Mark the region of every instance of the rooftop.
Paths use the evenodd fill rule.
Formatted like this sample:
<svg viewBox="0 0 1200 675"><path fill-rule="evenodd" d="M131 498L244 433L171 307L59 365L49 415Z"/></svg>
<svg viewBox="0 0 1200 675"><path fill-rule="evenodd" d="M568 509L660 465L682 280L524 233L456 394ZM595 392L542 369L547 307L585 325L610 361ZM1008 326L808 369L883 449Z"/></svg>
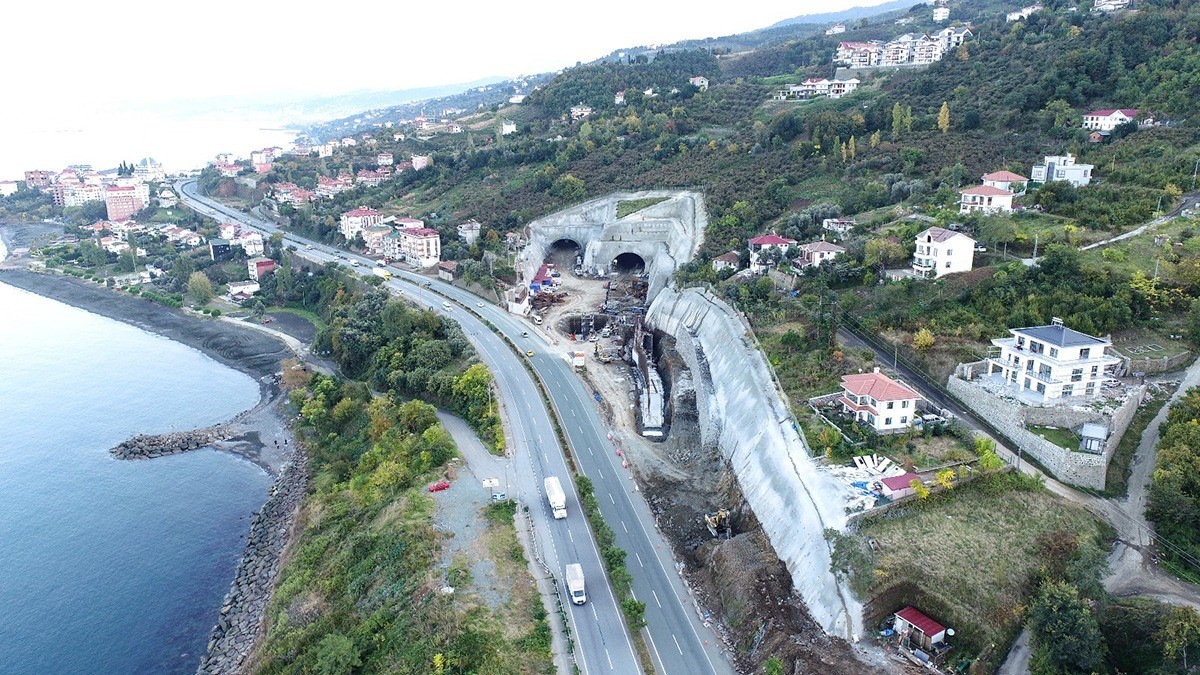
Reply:
<svg viewBox="0 0 1200 675"><path fill-rule="evenodd" d="M913 480L921 481L920 476L912 472L908 472L901 475L888 477L881 479L880 482L890 490L896 491L909 488Z"/></svg>
<svg viewBox="0 0 1200 675"><path fill-rule="evenodd" d="M1136 117L1138 114L1138 109L1102 109L1085 113L1085 116L1097 116L1106 117L1111 116L1115 113L1119 112L1128 117Z"/></svg>
<svg viewBox="0 0 1200 675"><path fill-rule="evenodd" d="M1040 341L1060 347L1089 346L1107 344L1107 341L1074 330L1059 324L1012 329L1012 333L1026 336Z"/></svg>
<svg viewBox="0 0 1200 675"><path fill-rule="evenodd" d="M1010 171L998 171L986 174L982 177L984 181L1007 182L1026 182L1030 179Z"/></svg>
<svg viewBox="0 0 1200 675"><path fill-rule="evenodd" d="M847 375L842 377L842 386L848 392L855 395L867 395L878 401L884 401L914 399L918 399L922 397L909 388L878 372Z"/></svg>
<svg viewBox="0 0 1200 675"><path fill-rule="evenodd" d="M928 238L934 242L944 242L956 236L966 236L961 233L935 226L933 226L919 233L916 237L917 240L922 240Z"/></svg>
<svg viewBox="0 0 1200 675"><path fill-rule="evenodd" d="M946 630L944 626L933 620L912 606L907 606L895 614L900 618L912 625L927 636L934 636Z"/></svg>
<svg viewBox="0 0 1200 675"><path fill-rule="evenodd" d="M792 244L796 243L794 240L782 237L773 233L752 238L748 241L752 245L773 245Z"/></svg>
<svg viewBox="0 0 1200 675"><path fill-rule="evenodd" d="M997 196L1011 196L1015 193L1009 190L994 187L986 185L982 185L971 188L962 190L959 193L966 195Z"/></svg>

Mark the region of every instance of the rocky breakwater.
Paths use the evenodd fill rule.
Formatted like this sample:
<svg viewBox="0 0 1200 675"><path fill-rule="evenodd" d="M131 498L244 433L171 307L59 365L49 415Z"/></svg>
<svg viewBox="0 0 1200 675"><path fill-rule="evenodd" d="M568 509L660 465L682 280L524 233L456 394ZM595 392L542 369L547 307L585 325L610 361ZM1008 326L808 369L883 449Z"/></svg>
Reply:
<svg viewBox="0 0 1200 675"><path fill-rule="evenodd" d="M202 674L220 674L241 672L254 646L278 573L281 554L288 541L294 517L307 491L308 479L307 455L301 450L296 450L275 481L265 505L253 518L248 539L232 585L222 604L218 621L211 634L206 653L197 671Z"/></svg>
<svg viewBox="0 0 1200 675"><path fill-rule="evenodd" d="M131 460L156 458L194 450L231 438L236 434L227 424L194 430L153 435L139 435L119 444L110 451L117 459Z"/></svg>

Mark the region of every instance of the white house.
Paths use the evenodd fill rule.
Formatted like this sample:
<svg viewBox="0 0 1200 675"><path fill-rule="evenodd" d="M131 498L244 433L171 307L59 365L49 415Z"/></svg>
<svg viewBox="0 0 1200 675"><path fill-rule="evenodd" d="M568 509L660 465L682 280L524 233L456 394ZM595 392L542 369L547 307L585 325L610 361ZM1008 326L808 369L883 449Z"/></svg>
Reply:
<svg viewBox="0 0 1200 675"><path fill-rule="evenodd" d="M1094 0L1092 12L1111 12L1127 8L1130 4L1130 0Z"/></svg>
<svg viewBox="0 0 1200 675"><path fill-rule="evenodd" d="M831 81L825 78L810 78L799 84L798 95L802 98L808 98L820 96L828 96L830 89Z"/></svg>
<svg viewBox="0 0 1200 675"><path fill-rule="evenodd" d="M761 273L775 264L773 260L776 254L772 252L777 250L779 258L783 258L790 252L791 246L798 243L794 240L779 236L773 233L752 238L748 241L750 256L750 271L754 273Z"/></svg>
<svg viewBox="0 0 1200 675"><path fill-rule="evenodd" d="M347 241L352 240L366 228L381 225L383 218L379 211L365 207L359 207L341 215L339 230Z"/></svg>
<svg viewBox="0 0 1200 675"><path fill-rule="evenodd" d="M893 630L902 640L906 640L910 646L925 650L932 650L933 645L943 642L947 633L947 629L918 610L911 606L907 606L894 615Z"/></svg>
<svg viewBox="0 0 1200 675"><path fill-rule="evenodd" d="M1077 187L1081 187L1090 183L1093 165L1076 163L1075 158L1069 153L1062 156L1046 156L1043 163L1033 165L1030 180L1034 182L1065 181Z"/></svg>
<svg viewBox="0 0 1200 675"><path fill-rule="evenodd" d="M960 214L968 214L976 211L986 213L1011 213L1013 209L1012 201L1015 195L1011 190L998 188L986 185L960 190Z"/></svg>
<svg viewBox="0 0 1200 675"><path fill-rule="evenodd" d="M795 262L796 268L817 267L828 261L832 262L847 249L825 241L816 241L799 245L797 249L799 254Z"/></svg>
<svg viewBox="0 0 1200 675"><path fill-rule="evenodd" d="M825 30L825 35L829 36L844 33L846 32L846 27L844 23L836 23Z"/></svg>
<svg viewBox="0 0 1200 675"><path fill-rule="evenodd" d="M839 236L843 237L850 232L857 224L855 220L842 218L827 218L822 220L822 228Z"/></svg>
<svg viewBox="0 0 1200 675"><path fill-rule="evenodd" d="M918 234L915 239L916 246L912 266L914 273L921 278L938 278L947 274L970 271L973 267L975 240L964 234L935 226L927 229Z"/></svg>
<svg viewBox="0 0 1200 675"><path fill-rule="evenodd" d="M834 62L850 68L859 68L879 65L883 50L883 43L877 41L863 42L846 41L840 43L835 53Z"/></svg>
<svg viewBox="0 0 1200 675"><path fill-rule="evenodd" d="M500 132L502 136L510 135L517 132L517 126L515 122L508 120L502 120Z"/></svg>
<svg viewBox="0 0 1200 675"><path fill-rule="evenodd" d="M730 269L737 270L740 265L740 257L737 252L733 251L717 256L713 259L712 266L715 272L719 272L725 269Z"/></svg>
<svg viewBox="0 0 1200 675"><path fill-rule="evenodd" d="M457 225L457 232L459 237L463 239L465 243L469 246L475 243L480 237L482 226L478 221L473 219Z"/></svg>
<svg viewBox="0 0 1200 675"><path fill-rule="evenodd" d="M854 417L855 421L871 426L877 433L894 433L909 429L917 415L917 402L923 398L910 388L880 373L877 367L874 372L848 375L841 377L842 393L838 400L844 412Z"/></svg>
<svg viewBox="0 0 1200 675"><path fill-rule="evenodd" d="M948 7L936 7L933 11L933 20L936 22L944 22L949 20L950 10Z"/></svg>
<svg viewBox="0 0 1200 675"><path fill-rule="evenodd" d="M1112 131L1120 125L1136 121L1139 111L1135 109L1104 109L1087 112L1083 116L1082 128L1098 131Z"/></svg>
<svg viewBox="0 0 1200 675"><path fill-rule="evenodd" d="M835 99L840 98L855 91L860 83L859 79L853 78L843 80L837 79L830 81L828 94L829 98Z"/></svg>
<svg viewBox="0 0 1200 675"><path fill-rule="evenodd" d="M709 86L709 82L708 78L701 76L697 76L689 78L689 83L697 87L701 91L706 91Z"/></svg>
<svg viewBox="0 0 1200 675"><path fill-rule="evenodd" d="M1048 402L1075 397L1093 398L1099 394L1110 367L1120 362L1120 357L1109 353L1111 339L1099 338L1065 327L1060 319L1054 318L1049 326L1009 329L1010 337L992 339L992 348L987 359L988 375L1018 393L1024 393L1023 398L1033 397L1036 402Z"/></svg>
<svg viewBox="0 0 1200 675"><path fill-rule="evenodd" d="M572 107L570 110L570 116L572 120L580 120L585 118L592 114L592 107L581 104Z"/></svg>
<svg viewBox="0 0 1200 675"><path fill-rule="evenodd" d="M982 185L1012 192L1016 196L1025 194L1026 188L1029 178L1013 172L1004 170L986 174L982 176Z"/></svg>
<svg viewBox="0 0 1200 675"><path fill-rule="evenodd" d="M957 26L955 27L947 27L933 34L931 37L941 43L944 52L958 47L965 43L967 38L973 37L973 33L968 26Z"/></svg>
<svg viewBox="0 0 1200 675"><path fill-rule="evenodd" d="M367 253L374 255L381 255L383 252L383 243L385 236L392 232L392 228L388 225L378 224L364 227L361 233Z"/></svg>
<svg viewBox="0 0 1200 675"><path fill-rule="evenodd" d="M1008 13L1006 16L1006 21L1011 22L1018 21L1026 18L1036 12L1042 9L1042 5L1039 3L1028 6L1016 11Z"/></svg>

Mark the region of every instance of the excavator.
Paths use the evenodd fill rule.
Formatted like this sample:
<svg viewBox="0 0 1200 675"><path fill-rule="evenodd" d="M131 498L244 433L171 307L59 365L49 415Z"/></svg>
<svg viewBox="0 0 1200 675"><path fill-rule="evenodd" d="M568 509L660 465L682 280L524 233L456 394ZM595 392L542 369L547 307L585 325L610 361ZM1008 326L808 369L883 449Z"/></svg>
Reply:
<svg viewBox="0 0 1200 675"><path fill-rule="evenodd" d="M713 537L728 539L732 537L730 513L725 509L720 509L715 512L704 515L704 520L708 530Z"/></svg>

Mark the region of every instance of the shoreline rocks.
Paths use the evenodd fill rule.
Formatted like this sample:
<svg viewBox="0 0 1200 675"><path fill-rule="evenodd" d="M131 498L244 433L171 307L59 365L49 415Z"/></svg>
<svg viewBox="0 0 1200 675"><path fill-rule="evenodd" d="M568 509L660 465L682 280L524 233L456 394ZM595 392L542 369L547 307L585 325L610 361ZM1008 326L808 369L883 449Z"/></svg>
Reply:
<svg viewBox="0 0 1200 675"><path fill-rule="evenodd" d="M115 446L110 451L117 459L128 460L157 458L194 450L231 438L235 433L227 424L200 429L152 435L138 435Z"/></svg>
<svg viewBox="0 0 1200 675"><path fill-rule="evenodd" d="M308 460L304 451L297 447L276 479L266 503L253 517L247 542L230 588L222 603L219 618L211 633L206 652L197 670L197 674L210 675L240 673L255 645L266 609L274 588L282 552L289 541L294 518L307 492L308 482Z"/></svg>

